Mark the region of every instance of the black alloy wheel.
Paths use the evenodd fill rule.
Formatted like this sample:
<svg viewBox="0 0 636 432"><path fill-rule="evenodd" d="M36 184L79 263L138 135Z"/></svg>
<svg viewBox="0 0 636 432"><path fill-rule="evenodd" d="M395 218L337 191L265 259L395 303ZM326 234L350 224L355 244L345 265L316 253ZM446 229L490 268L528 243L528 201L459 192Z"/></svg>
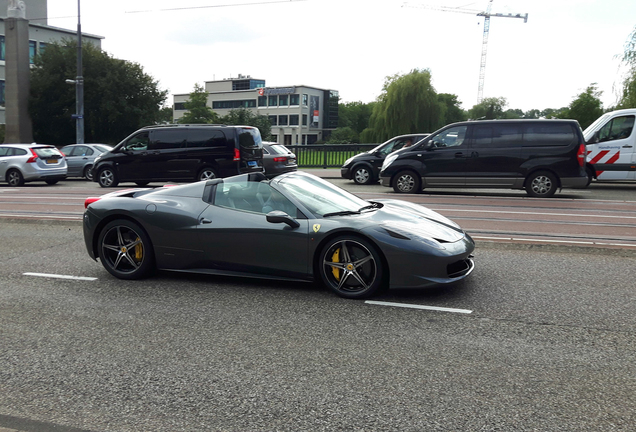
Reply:
<svg viewBox="0 0 636 432"><path fill-rule="evenodd" d="M369 167L361 165L354 168L353 173L353 179L356 184L365 185L369 184L373 182L373 174Z"/></svg>
<svg viewBox="0 0 636 432"><path fill-rule="evenodd" d="M360 299L370 297L380 289L383 281L383 270L382 261L375 247L363 239L351 236L342 236L329 241L322 250L318 261L320 275L325 286L341 297L353 299Z"/></svg>
<svg viewBox="0 0 636 432"><path fill-rule="evenodd" d="M538 171L529 176L526 181L526 191L529 196L540 198L547 198L553 196L558 186L557 180L554 174L546 171Z"/></svg>
<svg viewBox="0 0 636 432"><path fill-rule="evenodd" d="M400 193L421 193L421 178L412 171L408 170L404 170L399 172L393 179L393 188L395 192Z"/></svg>
<svg viewBox="0 0 636 432"><path fill-rule="evenodd" d="M11 186L21 186L25 184L24 178L19 170L13 169L9 171L8 171L6 175L6 180L10 187Z"/></svg>
<svg viewBox="0 0 636 432"><path fill-rule="evenodd" d="M154 252L149 238L143 229L135 223L127 220L114 220L105 226L100 233L98 243L98 253L102 264L107 271L117 278L131 280L146 277L154 268Z"/></svg>
<svg viewBox="0 0 636 432"><path fill-rule="evenodd" d="M213 179L217 178L217 174L216 173L212 168L206 167L201 170L197 178L198 181L201 181Z"/></svg>
<svg viewBox="0 0 636 432"><path fill-rule="evenodd" d="M119 182L115 173L114 170L109 167L101 168L98 175L98 181L100 186L105 188L108 187L116 187Z"/></svg>

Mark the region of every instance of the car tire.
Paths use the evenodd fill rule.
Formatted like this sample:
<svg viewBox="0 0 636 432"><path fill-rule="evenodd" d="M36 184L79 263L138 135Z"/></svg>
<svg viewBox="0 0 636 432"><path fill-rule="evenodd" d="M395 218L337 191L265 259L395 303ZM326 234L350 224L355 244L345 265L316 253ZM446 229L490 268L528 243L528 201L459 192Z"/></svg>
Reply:
<svg viewBox="0 0 636 432"><path fill-rule="evenodd" d="M547 198L553 196L558 186L557 177L553 174L546 171L539 171L531 174L526 180L526 191L529 196L540 198Z"/></svg>
<svg viewBox="0 0 636 432"><path fill-rule="evenodd" d="M148 276L154 269L154 252L150 239L144 230L137 224L129 220L121 219L112 221L101 230L98 240L98 253L101 263L108 272L119 279L133 280Z"/></svg>
<svg viewBox="0 0 636 432"><path fill-rule="evenodd" d="M108 187L116 187L119 183L116 175L113 169L109 167L105 167L99 170L98 177L98 182L100 186L105 188Z"/></svg>
<svg viewBox="0 0 636 432"><path fill-rule="evenodd" d="M137 181L135 182L138 186L143 187L147 186L150 182L148 181Z"/></svg>
<svg viewBox="0 0 636 432"><path fill-rule="evenodd" d="M586 168L587 180L586 187L588 187L591 183L594 178L594 174L595 174L592 168L588 167Z"/></svg>
<svg viewBox="0 0 636 432"><path fill-rule="evenodd" d="M218 176L215 170L211 168L207 167L202 169L199 173L197 177L197 181L201 181L213 179L218 177Z"/></svg>
<svg viewBox="0 0 636 432"><path fill-rule="evenodd" d="M393 179L393 183L392 185L395 192L400 193L421 193L421 180L419 176L412 171L408 170L404 170L399 172Z"/></svg>
<svg viewBox="0 0 636 432"><path fill-rule="evenodd" d="M54 185L58 183L60 181L58 180L45 180L46 184L50 185Z"/></svg>
<svg viewBox="0 0 636 432"><path fill-rule="evenodd" d="M24 178L20 171L16 169L12 169L7 172L6 176L6 180L10 187L11 186L21 186L25 184Z"/></svg>
<svg viewBox="0 0 636 432"><path fill-rule="evenodd" d="M92 165L90 165L85 167L83 172L83 176L86 180L91 181L93 180L92 169Z"/></svg>
<svg viewBox="0 0 636 432"><path fill-rule="evenodd" d="M352 299L361 299L370 297L382 287L384 271L381 257L374 246L364 239L353 236L340 236L329 241L322 249L317 262L318 270L323 283L326 287L342 297Z"/></svg>
<svg viewBox="0 0 636 432"><path fill-rule="evenodd" d="M364 165L360 165L353 168L353 179L356 184L362 185L366 185L371 183L374 181L374 177L373 173L369 167Z"/></svg>

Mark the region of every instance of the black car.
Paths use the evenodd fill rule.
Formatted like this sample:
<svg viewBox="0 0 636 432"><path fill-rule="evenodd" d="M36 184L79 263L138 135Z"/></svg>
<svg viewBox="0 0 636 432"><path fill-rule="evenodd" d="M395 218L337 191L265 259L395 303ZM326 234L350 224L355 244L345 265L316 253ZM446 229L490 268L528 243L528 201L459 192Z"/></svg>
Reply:
<svg viewBox="0 0 636 432"><path fill-rule="evenodd" d="M411 146L429 135L425 133L402 135L393 138L367 152L361 153L346 160L341 169L341 177L347 179L353 179L356 184L370 184L378 181L381 167L386 155L401 148Z"/></svg>
<svg viewBox="0 0 636 432"><path fill-rule="evenodd" d="M267 177L271 178L279 174L295 171L298 169L297 164L296 155L287 149L284 145L270 142L263 142L263 166Z"/></svg>
<svg viewBox="0 0 636 432"><path fill-rule="evenodd" d="M576 120L494 120L490 121L474 121L451 124L434 133L415 146L392 153L385 160L380 174L383 186L393 187L397 193L419 193L425 187L469 187L525 189L528 195L535 197L551 197L558 188L585 188L587 183L587 174L585 169L586 149L582 131Z"/></svg>
<svg viewBox="0 0 636 432"><path fill-rule="evenodd" d="M137 279L148 275L155 269L213 274L307 281L321 281L338 295L349 298L369 297L382 288L417 288L458 281L469 275L475 267L471 258L475 246L473 240L457 224L423 206L396 200L365 201L315 176L299 171L280 175L268 181L262 173L246 174L224 179L216 179L179 186L150 189L125 190L86 200L83 228L85 242L90 258L99 259L108 272L121 279Z"/></svg>
<svg viewBox="0 0 636 432"><path fill-rule="evenodd" d="M143 186L153 181L196 181L219 177L227 177L243 173L263 172L262 155L262 142L259 129L249 126L203 125L168 125L145 127L129 136L111 150L96 158L93 167L93 179L103 187L116 187L120 182L131 181Z"/></svg>

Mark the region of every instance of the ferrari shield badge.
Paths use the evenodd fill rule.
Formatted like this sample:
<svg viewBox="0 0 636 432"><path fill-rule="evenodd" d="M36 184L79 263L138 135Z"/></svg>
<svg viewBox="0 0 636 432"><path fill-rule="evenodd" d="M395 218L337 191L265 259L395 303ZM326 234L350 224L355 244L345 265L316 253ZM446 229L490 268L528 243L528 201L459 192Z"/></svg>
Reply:
<svg viewBox="0 0 636 432"><path fill-rule="evenodd" d="M316 233L320 230L321 226L320 224L314 224L313 227L314 232L316 232Z"/></svg>

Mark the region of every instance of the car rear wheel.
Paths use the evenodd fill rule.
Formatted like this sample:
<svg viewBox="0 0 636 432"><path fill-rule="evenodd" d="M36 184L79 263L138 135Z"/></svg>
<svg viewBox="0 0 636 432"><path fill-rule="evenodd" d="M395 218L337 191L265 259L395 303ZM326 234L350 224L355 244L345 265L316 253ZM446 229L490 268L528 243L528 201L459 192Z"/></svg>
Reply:
<svg viewBox="0 0 636 432"><path fill-rule="evenodd" d="M149 181L138 181L134 182L139 186L142 187L147 186L149 183Z"/></svg>
<svg viewBox="0 0 636 432"><path fill-rule="evenodd" d="M215 171L211 168L205 168L200 171L200 172L197 179L200 181L213 179L218 177Z"/></svg>
<svg viewBox="0 0 636 432"><path fill-rule="evenodd" d="M10 187L11 186L20 186L24 185L24 178L21 173L21 172L15 169L8 171L6 175L6 180Z"/></svg>
<svg viewBox="0 0 636 432"><path fill-rule="evenodd" d="M369 167L365 166L359 166L354 168L353 173L353 178L354 182L361 185L365 185L373 182L373 174Z"/></svg>
<svg viewBox="0 0 636 432"><path fill-rule="evenodd" d="M382 261L374 246L362 239L351 236L342 236L329 241L322 250L318 262L320 275L325 286L343 298L357 299L366 298L371 296L378 291L382 284L383 276Z"/></svg>
<svg viewBox="0 0 636 432"><path fill-rule="evenodd" d="M46 184L50 185L54 185L58 183L60 181L58 180L45 180Z"/></svg>
<svg viewBox="0 0 636 432"><path fill-rule="evenodd" d="M116 175L114 171L109 167L105 167L100 170L98 176L98 181L100 186L105 188L108 187L116 187L118 184L118 180Z"/></svg>
<svg viewBox="0 0 636 432"><path fill-rule="evenodd" d="M395 192L400 193L419 193L421 190L421 178L412 171L405 170L400 172L394 177L393 184L393 188Z"/></svg>
<svg viewBox="0 0 636 432"><path fill-rule="evenodd" d="M83 172L83 176L86 180L91 181L93 180L92 167L93 166L88 166L86 167L85 167Z"/></svg>
<svg viewBox="0 0 636 432"><path fill-rule="evenodd" d="M526 181L526 191L529 196L541 198L547 198L553 196L558 186L557 179L553 174L546 171L540 171L530 175Z"/></svg>
<svg viewBox="0 0 636 432"><path fill-rule="evenodd" d="M135 223L127 220L115 220L106 225L100 233L98 243L100 261L106 270L114 276L121 279L139 279L149 275L154 268L154 255L152 246L149 238L143 229Z"/></svg>
<svg viewBox="0 0 636 432"><path fill-rule="evenodd" d="M586 168L587 180L586 187L590 185L590 184L594 178L594 171L589 167Z"/></svg>

